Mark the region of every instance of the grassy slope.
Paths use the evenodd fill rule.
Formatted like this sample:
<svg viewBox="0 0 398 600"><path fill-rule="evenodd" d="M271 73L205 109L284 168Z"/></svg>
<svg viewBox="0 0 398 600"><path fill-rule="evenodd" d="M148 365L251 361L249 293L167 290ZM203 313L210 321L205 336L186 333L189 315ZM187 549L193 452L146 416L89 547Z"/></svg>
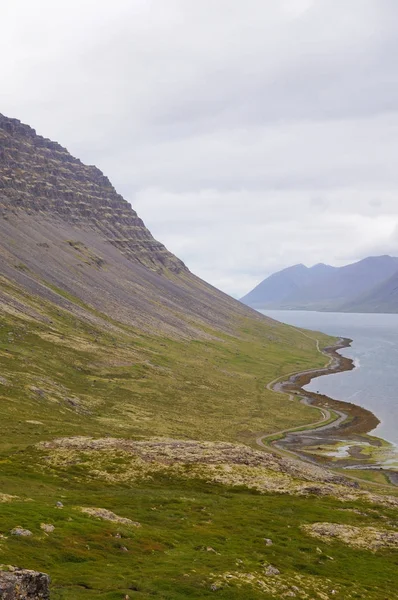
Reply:
<svg viewBox="0 0 398 600"><path fill-rule="evenodd" d="M12 385L0 387L3 403L3 422L12 434L12 444L26 444L58 435L119 433L124 436L170 435L194 439L225 440L249 439L259 432L265 432L318 419L318 412L266 390L266 384L276 377L297 370L323 365L326 359L316 351L315 343L296 330L276 323L272 326L248 320L240 324L241 334L238 338L208 331L214 335L206 341L180 341L141 334L123 325L121 329L107 332L85 323L57 307L22 297L10 286L9 291L47 318L47 322L39 323L21 314L3 314L0 330L0 374ZM41 420L44 426L28 425L26 420ZM3 438L0 447L10 442Z"/></svg>
<svg viewBox="0 0 398 600"><path fill-rule="evenodd" d="M396 597L393 584L396 573L396 555L385 550L376 554L363 550L350 549L340 543L326 544L304 535L300 529L301 524L322 521L337 521L341 523L376 525L384 524L381 517L393 518L392 513L385 509L367 519L349 511L341 511L341 502L329 499L297 498L274 494L261 495L242 489L232 489L195 480L188 481L157 478L130 486L107 485L103 483L75 481L71 477L60 480L24 469L24 478L16 477L15 470L23 467L20 457L3 467L2 485L28 495L35 501L2 504L0 526L3 532L15 525L27 526L34 534L29 538L11 537L3 544L2 559L12 564L23 564L51 573L53 580L53 598L76 600L99 597L115 600L129 594L134 598L150 598L175 599L212 597L210 586L214 578L225 572L262 573L264 563L278 566L285 580L295 586L302 581L311 598L319 598L314 591L339 589L338 598L392 599ZM110 508L118 514L139 521L143 527L136 529L96 520L80 513L72 507L83 505ZM273 597L247 585L231 585L218 591L220 597L237 599ZM39 528L41 522L55 524L55 532L47 537ZM358 503L348 503L343 507L364 511L368 508ZM62 499L65 509L55 509L55 502ZM271 538L274 545L267 547L263 538ZM123 538L114 537L119 532Z"/></svg>
<svg viewBox="0 0 398 600"><path fill-rule="evenodd" d="M76 600L99 597L111 600L125 597L173 599L213 597L210 585L225 572L259 573L268 562L279 566L286 585L301 584L308 592L308 598L326 598L334 586L338 590L336 598L393 599L397 557L384 550L375 555L363 550L350 549L335 541L330 547L303 534L300 524L321 521L376 524L393 518L390 510L380 507L366 519L354 512L336 510L342 504L332 498L303 498L273 494L262 495L244 488L235 488L159 474L150 479L123 484L86 478L77 464L58 471L45 469L45 455L33 444L56 437L77 435L134 437L165 436L195 439L242 441L253 445L256 434L318 420L318 412L265 389L267 382L285 373L322 365L324 361L311 340L287 326L239 322L240 337L214 335L207 341L180 341L142 335L125 326L106 332L87 324L59 308L28 297L5 281L2 289L40 313L47 321L40 322L15 312L0 312L0 395L2 411L2 435L0 439L0 492L19 496L18 500L1 504L0 517L0 561L43 570L53 575L53 599ZM280 589L271 593L246 580L240 585L234 580L217 591L218 597L235 599L284 597ZM94 519L74 510L78 505L103 507L142 523L138 530ZM28 527L34 534L27 539L7 535L14 526ZM48 536L39 529L42 522L55 524L55 532ZM358 502L344 503L344 508L364 509ZM271 537L275 543L267 548L263 537ZM66 505L64 509L54 508L59 499ZM122 539L113 536L120 531Z"/></svg>

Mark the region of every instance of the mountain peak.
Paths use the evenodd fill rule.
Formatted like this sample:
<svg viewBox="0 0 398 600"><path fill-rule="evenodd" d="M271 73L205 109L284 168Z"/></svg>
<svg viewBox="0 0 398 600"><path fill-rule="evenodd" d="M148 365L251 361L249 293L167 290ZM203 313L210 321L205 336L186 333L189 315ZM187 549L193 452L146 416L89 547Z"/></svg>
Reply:
<svg viewBox="0 0 398 600"><path fill-rule="evenodd" d="M368 257L357 262L341 267L334 267L323 263L319 263L308 269L302 265L296 265L284 269L269 276L244 297L242 301L253 307L261 308L311 310L345 310L345 306L352 306L360 304L360 297L398 272L398 259L387 255ZM398 313L398 304L395 309Z"/></svg>
<svg viewBox="0 0 398 600"><path fill-rule="evenodd" d="M279 273L297 273L304 272L308 271L308 267L302 263L299 263L294 265L286 267L280 271L279 271L274 274Z"/></svg>
<svg viewBox="0 0 398 600"><path fill-rule="evenodd" d="M353 264L363 263L361 264L372 263L384 263L397 262L398 258L385 254L384 255L370 256L360 260Z"/></svg>
<svg viewBox="0 0 398 600"><path fill-rule="evenodd" d="M242 316L262 321L262 317L193 275L182 262L153 237L131 206L115 189L105 175L95 167L85 165L59 144L38 135L34 128L0 114L0 305L12 304L11 310L40 320L40 314L32 309L29 299L34 298L52 306L52 310L62 309L75 318L107 330L120 329L117 323L133 327L135 331L186 339L208 339L210 328L227 333L235 332L235 324Z"/></svg>
<svg viewBox="0 0 398 600"><path fill-rule="evenodd" d="M19 212L34 212L39 214L57 216L72 224L78 224L99 230L106 238L108 242L115 246L129 259L161 272L164 268L178 272L186 269L185 265L173 255L160 243L155 240L131 206L114 188L107 177L97 167L84 165L79 159L75 158L61 145L37 134L35 130L17 120L0 115L0 208L4 215Z"/></svg>

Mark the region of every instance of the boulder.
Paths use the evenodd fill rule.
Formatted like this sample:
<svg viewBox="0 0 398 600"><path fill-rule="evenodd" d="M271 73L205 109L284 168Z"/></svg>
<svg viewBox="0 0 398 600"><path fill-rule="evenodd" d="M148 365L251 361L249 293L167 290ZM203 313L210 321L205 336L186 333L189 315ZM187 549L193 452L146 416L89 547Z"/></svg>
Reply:
<svg viewBox="0 0 398 600"><path fill-rule="evenodd" d="M268 576L276 576L280 574L280 571L275 567L271 565L268 565L265 569L265 574Z"/></svg>
<svg viewBox="0 0 398 600"><path fill-rule="evenodd" d="M18 569L11 571L0 571L0 598L3 600L49 600L49 586L50 580L49 576L44 573L37 572L32 570Z"/></svg>
<svg viewBox="0 0 398 600"><path fill-rule="evenodd" d="M31 534L33 533L29 530L18 526L18 527L13 528L10 533L12 535L25 537L33 535Z"/></svg>

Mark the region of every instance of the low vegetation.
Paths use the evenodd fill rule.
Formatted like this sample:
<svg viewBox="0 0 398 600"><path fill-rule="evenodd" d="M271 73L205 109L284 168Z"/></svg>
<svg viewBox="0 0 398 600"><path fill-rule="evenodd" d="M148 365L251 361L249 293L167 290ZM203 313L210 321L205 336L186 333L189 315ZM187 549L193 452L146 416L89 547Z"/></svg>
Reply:
<svg viewBox="0 0 398 600"><path fill-rule="evenodd" d="M177 599L216 597L229 599L328 598L381 600L394 597L397 558L394 547L370 548L347 543L341 536L313 536L316 523L338 523L343 527L382 530L395 535L396 497L383 495L376 489L370 494L325 471L255 450L257 435L320 420L317 410L266 389L266 383L286 373L324 365L325 358L317 352L315 341L296 330L276 324L235 323L239 337L208 330L207 340L175 340L143 334L108 319L109 329L96 327L60 308L25 295L6 281L3 288L14 301L2 307L0 329L0 396L2 401L0 547L0 562L47 572L52 576L52 599L65 600L141 598ZM30 531L30 535L11 534L15 530ZM331 341L319 335L322 344Z"/></svg>
<svg viewBox="0 0 398 600"><path fill-rule="evenodd" d="M250 310L192 275L183 263L153 238L129 203L118 194L102 172L75 159L61 146L37 135L29 126L0 115L0 391L1 413L0 460L0 561L12 581L15 567L39 570L52 576L51 600L180 600L218 597L230 600L265 600L269 598L393 600L396 596L397 555L395 547L397 498L391 488L370 484L363 490L355 482L310 464L279 458L255 441L293 427L307 428L319 420L319 410L300 403L299 397L273 392L269 383L289 373L323 367L326 358L316 348L332 343L328 337L283 326ZM374 550L370 539L376 535L390 542Z"/></svg>

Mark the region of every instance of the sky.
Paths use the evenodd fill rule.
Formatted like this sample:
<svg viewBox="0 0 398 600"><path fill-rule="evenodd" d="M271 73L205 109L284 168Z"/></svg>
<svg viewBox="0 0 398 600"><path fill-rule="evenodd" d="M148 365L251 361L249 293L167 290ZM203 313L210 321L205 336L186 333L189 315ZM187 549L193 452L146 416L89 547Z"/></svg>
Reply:
<svg viewBox="0 0 398 600"><path fill-rule="evenodd" d="M96 164L137 211L156 238L180 257L193 272L235 297L242 296L272 272L299 262L310 266L321 261L338 266L375 254L398 254L398 1L390 0L88 0L1 0L0 47L0 112L29 124L43 135L57 141L88 164Z"/></svg>

